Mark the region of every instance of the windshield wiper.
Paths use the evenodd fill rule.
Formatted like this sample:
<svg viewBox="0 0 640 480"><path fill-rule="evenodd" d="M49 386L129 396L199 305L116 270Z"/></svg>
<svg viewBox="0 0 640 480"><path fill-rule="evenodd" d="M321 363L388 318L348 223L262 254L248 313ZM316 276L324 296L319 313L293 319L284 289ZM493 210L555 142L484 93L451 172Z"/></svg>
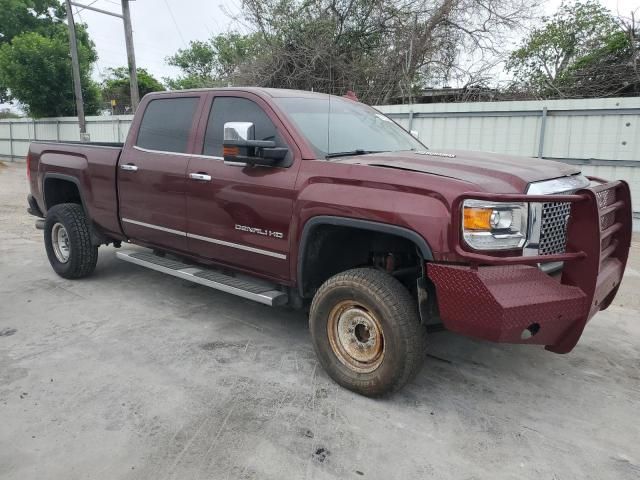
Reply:
<svg viewBox="0 0 640 480"><path fill-rule="evenodd" d="M356 150L341 152L328 153L325 157L326 158L332 158L346 156L353 156L380 153L384 151L371 151L360 149L356 149Z"/></svg>

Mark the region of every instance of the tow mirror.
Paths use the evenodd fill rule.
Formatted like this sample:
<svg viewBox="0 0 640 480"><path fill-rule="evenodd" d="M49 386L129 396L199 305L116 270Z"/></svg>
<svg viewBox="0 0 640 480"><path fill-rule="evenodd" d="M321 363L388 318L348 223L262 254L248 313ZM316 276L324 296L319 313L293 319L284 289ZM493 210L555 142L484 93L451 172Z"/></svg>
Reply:
<svg viewBox="0 0 640 480"><path fill-rule="evenodd" d="M224 161L226 165L241 166L252 165L271 166L285 158L288 152L288 148L276 147L275 141L255 140L255 128L253 122L226 122L224 126L223 153Z"/></svg>

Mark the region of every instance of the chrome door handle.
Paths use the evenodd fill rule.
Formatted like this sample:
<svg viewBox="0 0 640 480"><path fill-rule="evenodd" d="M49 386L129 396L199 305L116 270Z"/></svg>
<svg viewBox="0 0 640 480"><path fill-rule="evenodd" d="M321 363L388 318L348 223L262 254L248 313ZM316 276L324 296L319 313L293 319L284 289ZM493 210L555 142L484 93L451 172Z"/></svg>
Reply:
<svg viewBox="0 0 640 480"><path fill-rule="evenodd" d="M138 169L139 168L135 165L130 163L128 164L121 164L120 167L122 170L129 171L137 171Z"/></svg>
<svg viewBox="0 0 640 480"><path fill-rule="evenodd" d="M189 178L193 180L206 181L211 181L212 179L211 175L200 173L189 173Z"/></svg>

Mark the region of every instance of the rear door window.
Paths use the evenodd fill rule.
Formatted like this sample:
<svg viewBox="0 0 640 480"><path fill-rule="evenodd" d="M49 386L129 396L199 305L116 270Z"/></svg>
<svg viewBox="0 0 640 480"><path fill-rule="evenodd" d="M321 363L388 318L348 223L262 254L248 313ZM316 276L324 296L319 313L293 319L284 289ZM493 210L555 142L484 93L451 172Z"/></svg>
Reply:
<svg viewBox="0 0 640 480"><path fill-rule="evenodd" d="M278 134L276 127L268 116L260 106L249 99L234 97L216 97L213 103L208 121L203 150L203 154L213 156L222 157L223 147L224 124L228 122L250 122L254 123L255 140L270 140L275 141L277 146L286 148L286 145Z"/></svg>
<svg viewBox="0 0 640 480"><path fill-rule="evenodd" d="M153 100L148 104L143 116L139 129L136 146L151 150L182 153L187 153L189 137L196 109L199 101L199 97L182 97L178 98L157 99Z"/></svg>

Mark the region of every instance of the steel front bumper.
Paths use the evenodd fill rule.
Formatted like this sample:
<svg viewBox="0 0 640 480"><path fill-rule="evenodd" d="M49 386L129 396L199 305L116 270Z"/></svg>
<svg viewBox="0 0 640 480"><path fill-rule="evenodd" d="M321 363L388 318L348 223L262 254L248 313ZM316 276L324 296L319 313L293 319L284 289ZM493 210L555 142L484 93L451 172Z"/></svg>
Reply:
<svg viewBox="0 0 640 480"><path fill-rule="evenodd" d="M557 353L566 353L572 350L578 341L587 322L599 311L607 308L615 296L624 273L631 239L631 205L629 187L624 181L599 184L579 191L573 195L557 195L543 196L546 201L568 201L572 203L571 217L567 230L567 254L542 257L498 257L470 252L464 249L459 237L454 235L452 246L460 256L468 260L470 265L455 265L431 263L427 265L427 275L435 286L439 313L446 328L459 333L496 342L540 344ZM535 264L548 261L565 261L561 278L552 278L540 270ZM496 200L539 201L537 197L518 195L486 196ZM461 218L461 205L464 198L478 198L473 193L459 198L454 205L454 217ZM459 225L454 221L453 228L459 230Z"/></svg>

